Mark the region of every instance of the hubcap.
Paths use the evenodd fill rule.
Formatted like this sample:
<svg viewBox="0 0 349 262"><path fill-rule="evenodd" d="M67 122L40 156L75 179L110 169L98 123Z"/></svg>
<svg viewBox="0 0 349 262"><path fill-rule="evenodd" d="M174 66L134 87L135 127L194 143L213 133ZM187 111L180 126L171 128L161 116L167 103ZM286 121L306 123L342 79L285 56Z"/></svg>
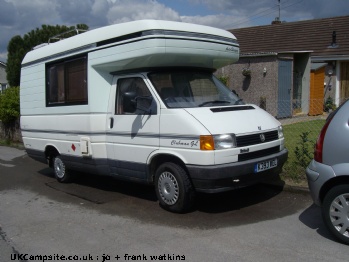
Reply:
<svg viewBox="0 0 349 262"><path fill-rule="evenodd" d="M158 189L161 199L168 205L173 205L177 202L179 195L179 190L178 183L176 179L172 173L165 171L160 176L158 182Z"/></svg>
<svg viewBox="0 0 349 262"><path fill-rule="evenodd" d="M330 209L330 217L332 224L337 231L344 236L349 238L349 193L347 193L339 196L335 198L331 204Z"/></svg>
<svg viewBox="0 0 349 262"><path fill-rule="evenodd" d="M64 164L60 158L55 158L54 163L54 167L55 173L58 178L63 178L65 174L65 168Z"/></svg>

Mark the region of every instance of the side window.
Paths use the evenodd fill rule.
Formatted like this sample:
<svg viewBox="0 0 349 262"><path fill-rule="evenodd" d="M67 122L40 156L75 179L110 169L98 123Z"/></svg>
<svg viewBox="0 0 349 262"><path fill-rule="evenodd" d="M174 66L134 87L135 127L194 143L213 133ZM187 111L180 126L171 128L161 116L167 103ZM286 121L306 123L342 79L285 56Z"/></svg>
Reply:
<svg viewBox="0 0 349 262"><path fill-rule="evenodd" d="M152 102L152 97L150 92L148 88L141 77L131 77L129 78L123 78L118 80L117 85L116 99L115 108L115 114L140 114L145 112L141 110L136 109L134 113L128 113L126 109L129 105L125 103L126 100L124 96L131 93L137 101L137 105L141 106L145 108L149 108ZM136 104L133 105L136 107Z"/></svg>
<svg viewBox="0 0 349 262"><path fill-rule="evenodd" d="M86 57L80 57L82 58L72 59L65 61L50 64L46 66L46 105L49 106L74 105L88 104L87 87L87 61Z"/></svg>

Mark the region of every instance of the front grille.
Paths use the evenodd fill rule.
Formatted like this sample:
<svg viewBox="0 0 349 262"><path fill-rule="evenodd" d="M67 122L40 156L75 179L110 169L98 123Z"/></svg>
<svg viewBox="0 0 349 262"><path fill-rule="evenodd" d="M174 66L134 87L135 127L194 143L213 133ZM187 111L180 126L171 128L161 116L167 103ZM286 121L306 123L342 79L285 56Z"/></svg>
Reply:
<svg viewBox="0 0 349 262"><path fill-rule="evenodd" d="M261 157L264 157L273 154L277 153L280 151L280 147L279 146L275 146L277 147L274 147L266 149L253 152L243 154L239 154L238 157L238 162L244 161Z"/></svg>
<svg viewBox="0 0 349 262"><path fill-rule="evenodd" d="M274 131L262 132L260 133L242 136L237 136L236 139L237 147L241 147L259 144L268 142L273 141L278 139L278 131L276 130ZM264 134L265 140L263 141L262 142L261 135L262 134Z"/></svg>

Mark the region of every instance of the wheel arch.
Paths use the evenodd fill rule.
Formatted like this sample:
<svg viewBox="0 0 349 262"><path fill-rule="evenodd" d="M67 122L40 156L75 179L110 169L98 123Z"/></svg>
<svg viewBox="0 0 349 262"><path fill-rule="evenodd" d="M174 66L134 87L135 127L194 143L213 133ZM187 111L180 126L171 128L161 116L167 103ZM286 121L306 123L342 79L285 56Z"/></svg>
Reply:
<svg viewBox="0 0 349 262"><path fill-rule="evenodd" d="M47 145L46 145L45 149L44 153L45 151L45 157L48 159L49 167L53 167L53 157L59 155L60 153L58 149L54 145L50 144L49 144Z"/></svg>
<svg viewBox="0 0 349 262"><path fill-rule="evenodd" d="M167 162L171 162L179 165L189 174L188 170L187 170L185 162L178 156L170 153L160 153L155 155L154 155L149 159L148 170L148 182L149 180L152 184L154 182L154 178L155 172L159 166L163 163Z"/></svg>
<svg viewBox="0 0 349 262"><path fill-rule="evenodd" d="M320 192L319 197L321 204L322 204L327 193L332 188L338 185L348 184L349 186L349 176L344 176L344 175L342 176L337 176L327 181L321 188Z"/></svg>

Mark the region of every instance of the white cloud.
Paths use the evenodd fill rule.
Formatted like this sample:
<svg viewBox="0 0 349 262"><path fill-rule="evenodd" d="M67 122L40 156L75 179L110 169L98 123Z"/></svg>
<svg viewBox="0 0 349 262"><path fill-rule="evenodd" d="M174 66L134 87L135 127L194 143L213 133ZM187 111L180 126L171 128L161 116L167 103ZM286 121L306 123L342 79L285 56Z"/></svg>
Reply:
<svg viewBox="0 0 349 262"><path fill-rule="evenodd" d="M230 15L221 14L217 15L197 16L181 16L181 19L183 22L192 23L210 26L224 29L228 29L232 28L232 24L237 23L242 19L244 19L244 17L238 15L232 16Z"/></svg>
<svg viewBox="0 0 349 262"><path fill-rule="evenodd" d="M130 0L126 2L119 0L113 0L114 4L110 9L107 15L108 21L111 24L130 21L134 20L145 19L159 19L165 20L180 21L180 17L178 13L162 4L155 1L150 1Z"/></svg>
<svg viewBox="0 0 349 262"><path fill-rule="evenodd" d="M59 17L56 11L56 0L52 0L47 4L49 2L42 0L32 0L28 1L18 0L9 0L10 4L11 2L17 11L14 13L15 19L15 24L13 25L16 29L25 30L25 33L31 30L41 26L43 24L53 24L57 23Z"/></svg>
<svg viewBox="0 0 349 262"><path fill-rule="evenodd" d="M0 61L5 62L7 59L7 52L0 52Z"/></svg>
<svg viewBox="0 0 349 262"><path fill-rule="evenodd" d="M0 59L6 60L6 50L9 40L16 35L23 35L36 28L40 28L42 24L53 25L65 25L69 26L81 23L87 24L91 29L111 24L141 19L159 19L195 23L227 29L250 26L258 24L269 24L278 14L276 0L262 0L258 1L250 0L175 0L0 0L1 13L0 20ZM281 0L281 20L293 21L343 15L348 15L349 5L349 0Z"/></svg>
<svg viewBox="0 0 349 262"><path fill-rule="evenodd" d="M107 13L108 10L110 5L107 0L95 0L95 1L92 5L92 14L96 16L99 16Z"/></svg>
<svg viewBox="0 0 349 262"><path fill-rule="evenodd" d="M4 0L0 0L1 11L0 20L0 25L3 26L10 26L14 24L15 20L15 15L16 11L14 5L11 3Z"/></svg>

